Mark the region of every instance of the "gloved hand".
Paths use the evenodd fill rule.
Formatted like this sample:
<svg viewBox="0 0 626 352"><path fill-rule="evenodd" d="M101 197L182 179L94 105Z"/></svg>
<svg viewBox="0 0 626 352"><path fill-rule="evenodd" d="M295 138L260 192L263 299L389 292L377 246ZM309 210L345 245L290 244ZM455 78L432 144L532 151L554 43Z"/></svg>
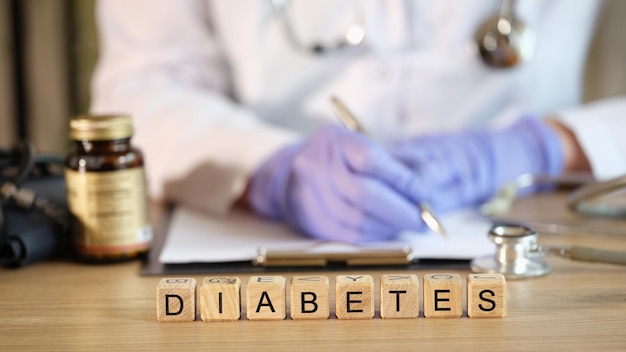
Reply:
<svg viewBox="0 0 626 352"><path fill-rule="evenodd" d="M499 187L525 173L558 175L564 168L564 158L558 136L542 121L531 118L524 118L508 128L497 132L478 131L441 135L423 136L389 144L388 149L391 154L416 173L417 181L423 188L423 199L431 205L435 212L439 213L469 205L477 204L493 196Z"/></svg>
<svg viewBox="0 0 626 352"><path fill-rule="evenodd" d="M415 199L419 199L421 190L414 182L414 174L380 147L363 136L336 126L330 126L322 129L305 142L284 148L271 157L254 175L249 186L248 201L252 208L258 213L273 219L284 221L314 238L355 243L383 240L395 237L402 230L424 231L425 226L414 203Z"/></svg>

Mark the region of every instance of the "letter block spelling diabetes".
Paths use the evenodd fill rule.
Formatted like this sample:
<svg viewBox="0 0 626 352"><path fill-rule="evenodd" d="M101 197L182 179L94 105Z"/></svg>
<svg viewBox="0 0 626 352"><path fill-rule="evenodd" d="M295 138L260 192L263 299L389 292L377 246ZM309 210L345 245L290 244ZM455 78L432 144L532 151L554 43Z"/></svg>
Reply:
<svg viewBox="0 0 626 352"><path fill-rule="evenodd" d="M201 317L203 321L235 321L239 319L241 310L240 301L240 279L237 277L206 277L202 282L200 289Z"/></svg>
<svg viewBox="0 0 626 352"><path fill-rule="evenodd" d="M251 276L246 287L247 295L247 316L249 320L281 320L286 318L286 294L285 289L286 285L286 281L285 277L279 276Z"/></svg>
<svg viewBox="0 0 626 352"><path fill-rule="evenodd" d="M179 321L194 321L196 313L196 304L195 300L196 290L196 280L193 278L164 278L159 283L156 290L157 300L157 320L162 322Z"/></svg>
<svg viewBox="0 0 626 352"><path fill-rule="evenodd" d="M506 315L507 305L506 279L500 274L468 274L466 296L462 298L462 282L458 274L432 273L423 276L423 289L420 291L420 279L414 274L397 273L380 276L380 317L384 319L403 318L418 318L420 309L420 295L423 291L423 310L425 318L460 318L463 314L463 299L467 299L467 313L470 318L502 318ZM241 318L241 280L237 277L205 277L200 288L200 314L203 321L233 321ZM375 314L375 303L374 281L371 275L338 275L335 279L335 314L338 319L372 319ZM320 275L291 277L290 290L290 317L295 320L328 319L330 315L330 302L329 277ZM253 276L248 280L246 297L247 316L248 320L282 320L286 318L286 278L282 276ZM195 300L196 282L194 278L163 278L157 286L157 320L162 322L173 321L194 321L196 314L196 304Z"/></svg>
<svg viewBox="0 0 626 352"><path fill-rule="evenodd" d="M340 275L336 277L336 295L335 300L336 305L335 312L338 319L371 319L374 315L374 282L372 276L368 275Z"/></svg>
<svg viewBox="0 0 626 352"><path fill-rule="evenodd" d="M468 316L471 318L503 318L506 314L506 282L503 275L499 274L471 274L467 276L467 298Z"/></svg>
<svg viewBox="0 0 626 352"><path fill-rule="evenodd" d="M426 274L424 277L424 316L427 318L460 318L462 314L462 283L459 274Z"/></svg>
<svg viewBox="0 0 626 352"><path fill-rule="evenodd" d="M328 319L330 310L329 303L329 280L327 276L294 276L291 281L290 296L290 310L291 318L295 320Z"/></svg>
<svg viewBox="0 0 626 352"><path fill-rule="evenodd" d="M417 276L412 274L391 274L387 275L382 275L380 283L380 312L381 318L417 318L419 314L419 282Z"/></svg>

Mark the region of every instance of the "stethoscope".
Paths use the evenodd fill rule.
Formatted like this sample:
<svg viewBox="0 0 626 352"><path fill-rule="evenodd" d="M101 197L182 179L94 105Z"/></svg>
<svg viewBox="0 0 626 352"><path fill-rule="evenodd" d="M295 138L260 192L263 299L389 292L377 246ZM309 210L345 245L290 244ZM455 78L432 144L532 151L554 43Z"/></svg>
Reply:
<svg viewBox="0 0 626 352"><path fill-rule="evenodd" d="M519 225L495 225L489 230L488 238L496 244L496 254L477 258L471 261L471 271L482 273L500 273L509 279L531 278L548 274L551 270L551 265L542 258L548 255L554 255L579 261L598 262L626 265L626 252L611 251L579 246L549 246L539 245L537 241L538 233L527 227Z"/></svg>
<svg viewBox="0 0 626 352"><path fill-rule="evenodd" d="M535 39L533 31L528 28L515 17L515 0L502 0L498 13L484 21L478 28L474 36L476 47L482 62L491 67L498 68L511 68L532 58L535 45ZM275 16L279 20L289 44L300 51L316 55L321 55L363 46L366 38L366 32L364 22L364 13L359 0L355 0L355 15L346 32L333 43L315 43L307 45L300 40L295 31L290 6L292 1L286 0L269 0Z"/></svg>

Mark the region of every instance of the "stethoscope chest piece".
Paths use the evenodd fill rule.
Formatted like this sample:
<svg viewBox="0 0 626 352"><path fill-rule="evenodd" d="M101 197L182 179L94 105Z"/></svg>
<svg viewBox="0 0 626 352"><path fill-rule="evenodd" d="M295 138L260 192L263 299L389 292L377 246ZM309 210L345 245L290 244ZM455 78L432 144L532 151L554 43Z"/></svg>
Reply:
<svg viewBox="0 0 626 352"><path fill-rule="evenodd" d="M527 227L516 225L496 225L491 228L488 236L496 245L496 254L477 258L471 262L471 268L473 272L488 273L501 273L508 279L515 279L535 277L545 275L549 273L551 269L550 264L543 260L540 255L536 255L537 243L537 233Z"/></svg>

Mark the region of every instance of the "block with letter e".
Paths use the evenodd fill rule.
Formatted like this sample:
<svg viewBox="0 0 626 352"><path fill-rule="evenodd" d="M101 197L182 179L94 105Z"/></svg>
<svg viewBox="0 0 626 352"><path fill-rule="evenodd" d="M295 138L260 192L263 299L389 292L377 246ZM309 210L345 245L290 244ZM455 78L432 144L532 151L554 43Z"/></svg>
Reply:
<svg viewBox="0 0 626 352"><path fill-rule="evenodd" d="M467 294L468 316L471 318L503 318L506 314L506 280L502 274L469 274L467 278Z"/></svg>
<svg viewBox="0 0 626 352"><path fill-rule="evenodd" d="M426 274L424 277L424 303L424 316L427 318L460 318L463 312L462 303L462 283L459 274Z"/></svg>
<svg viewBox="0 0 626 352"><path fill-rule="evenodd" d="M374 316L374 282L372 276L368 275L337 275L336 282L335 312L338 319L372 319Z"/></svg>
<svg viewBox="0 0 626 352"><path fill-rule="evenodd" d="M286 316L286 279L282 276L251 276L246 287L247 309L247 318L250 320L283 320Z"/></svg>
<svg viewBox="0 0 626 352"><path fill-rule="evenodd" d="M241 310L240 301L240 279L237 277L207 277L202 280L200 288L200 297L201 317L203 321L235 321L239 319Z"/></svg>
<svg viewBox="0 0 626 352"><path fill-rule="evenodd" d="M294 276L291 281L290 296L290 310L291 318L295 320L322 319L328 319L330 310L329 305L329 280L327 276Z"/></svg>
<svg viewBox="0 0 626 352"><path fill-rule="evenodd" d="M417 276L413 274L388 274L381 276L380 295L380 312L381 318L417 318L419 314L419 282Z"/></svg>
<svg viewBox="0 0 626 352"><path fill-rule="evenodd" d="M156 290L157 308L157 320L162 322L181 321L194 321L196 313L196 303L195 299L196 291L196 280L192 278L164 278L159 283Z"/></svg>

